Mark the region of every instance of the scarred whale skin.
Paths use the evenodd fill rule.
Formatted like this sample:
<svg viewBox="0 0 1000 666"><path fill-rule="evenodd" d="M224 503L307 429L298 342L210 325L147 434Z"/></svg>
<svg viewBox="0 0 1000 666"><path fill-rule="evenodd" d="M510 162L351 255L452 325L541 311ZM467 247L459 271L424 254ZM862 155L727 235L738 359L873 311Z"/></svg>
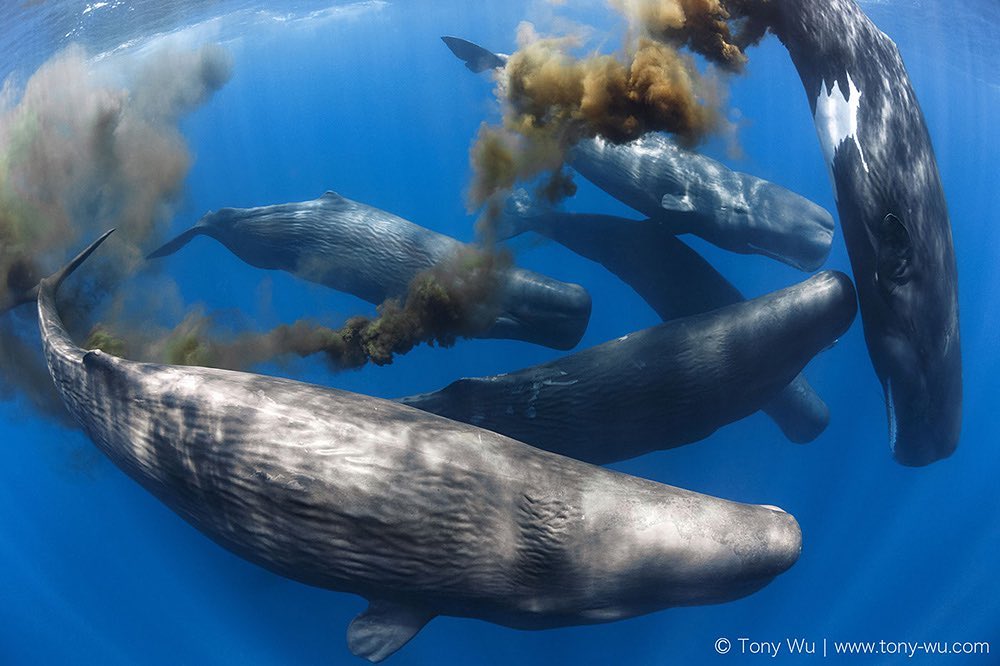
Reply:
<svg viewBox="0 0 1000 666"><path fill-rule="evenodd" d="M962 380L956 263L948 211L933 149L923 115L896 45L871 22L854 0L753 0L744 4L756 11L787 48L802 81L832 178L840 220L857 287L865 336L871 358L886 397L890 446L897 461L906 465L925 465L950 455L957 446L961 430Z"/></svg>
<svg viewBox="0 0 1000 666"><path fill-rule="evenodd" d="M437 614L472 617L526 630L611 621L668 607L728 601L754 592L795 563L802 537L794 517L773 507L736 503L640 479L532 448L503 436L388 401L267 376L205 368L137 363L77 347L67 335L54 303L58 284L96 247L96 243L38 289L39 327L51 376L67 407L96 445L137 482L207 536L238 555L283 576L315 586L359 594L371 603L347 629L352 652L376 662L395 652Z"/></svg>
<svg viewBox="0 0 1000 666"><path fill-rule="evenodd" d="M438 391L400 399L402 403L499 432L542 449L601 464L627 459L655 450L674 447L703 439L720 427L754 413L779 393L816 353L832 344L850 325L856 313L855 293L849 278L838 272L822 272L796 285L754 299L702 314L667 322L553 361L506 374L459 380Z"/></svg>
<svg viewBox="0 0 1000 666"><path fill-rule="evenodd" d="M676 234L694 234L724 249L743 254L762 254L805 271L817 270L825 261L832 246L834 222L829 212L807 199L773 183L742 172L733 171L712 159L682 148L666 135L650 133L630 143L617 145L598 137L580 142L568 152L568 161L575 170L606 192L649 218L663 222Z"/></svg>
<svg viewBox="0 0 1000 666"><path fill-rule="evenodd" d="M567 160L576 171L612 196L648 217L664 223L676 234L691 233L727 250L739 253L764 255L805 271L817 270L825 261L832 246L834 222L829 212L804 197L773 183L745 173L737 172L710 158L682 148L666 135L650 133L630 143L617 145L598 137L581 141L567 152ZM478 45L456 37L442 37L445 45L475 73L505 67L509 56L492 53Z"/></svg>
<svg viewBox="0 0 1000 666"><path fill-rule="evenodd" d="M149 255L153 258L171 255L199 234L214 238L248 264L264 269L287 271L299 277L353 295L374 304L405 295L413 276L455 255L465 246L455 239L420 226L392 214L329 191L315 200L242 209L226 207L203 217L200 222ZM501 274L498 298L500 312L492 326L481 337L523 340L562 350L571 349L580 341L589 321L592 300L586 290L579 285L562 282L525 269L510 267Z"/></svg>
<svg viewBox="0 0 1000 666"><path fill-rule="evenodd" d="M537 203L525 190L518 190L509 200L500 219L500 226L506 237L530 230L557 242L578 254L601 264L635 290L665 322L709 311L746 300L740 291L698 254L661 223L653 220L635 220L606 215L563 212ZM829 409L812 388L803 374L799 375L762 408L792 442L802 443L812 441L821 434L830 421Z"/></svg>

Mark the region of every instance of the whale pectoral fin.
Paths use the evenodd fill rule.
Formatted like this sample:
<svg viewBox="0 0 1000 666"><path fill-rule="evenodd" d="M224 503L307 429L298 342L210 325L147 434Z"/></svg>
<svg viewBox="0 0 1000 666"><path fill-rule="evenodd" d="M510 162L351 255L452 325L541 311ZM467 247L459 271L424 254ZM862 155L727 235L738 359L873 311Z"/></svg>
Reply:
<svg viewBox="0 0 1000 666"><path fill-rule="evenodd" d="M419 608L385 600L372 600L366 610L353 619L347 631L348 647L354 655L364 658L374 663L380 662L393 654L414 637L436 614Z"/></svg>

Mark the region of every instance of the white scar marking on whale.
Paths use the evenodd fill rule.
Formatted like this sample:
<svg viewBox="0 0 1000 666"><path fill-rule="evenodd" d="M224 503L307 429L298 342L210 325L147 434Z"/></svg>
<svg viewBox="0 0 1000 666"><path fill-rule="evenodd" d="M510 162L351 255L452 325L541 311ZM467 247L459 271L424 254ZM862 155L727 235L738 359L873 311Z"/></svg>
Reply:
<svg viewBox="0 0 1000 666"><path fill-rule="evenodd" d="M850 98L840 90L839 81L834 81L832 89L828 89L825 79L816 102L814 121L825 157L832 177L833 162L837 151L843 143L849 139L853 140L859 151L864 169L869 173L869 168L865 159L864 152L858 139L858 115L861 92L855 85L849 73L847 73L848 91ZM836 185L834 191L836 197Z"/></svg>

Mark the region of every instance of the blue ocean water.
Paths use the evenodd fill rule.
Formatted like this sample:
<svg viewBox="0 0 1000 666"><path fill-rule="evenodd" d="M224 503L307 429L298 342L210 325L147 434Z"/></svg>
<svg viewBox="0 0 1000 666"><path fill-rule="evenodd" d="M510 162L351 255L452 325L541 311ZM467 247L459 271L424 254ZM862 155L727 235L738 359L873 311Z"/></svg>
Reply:
<svg viewBox="0 0 1000 666"><path fill-rule="evenodd" d="M953 457L922 469L903 468L889 457L884 404L861 334L860 322L808 366L807 376L833 412L830 426L816 442L790 445L774 424L759 414L722 429L703 442L614 465L625 472L728 499L778 505L795 515L803 530L803 555L793 568L751 597L724 605L674 609L614 624L526 633L467 619L435 618L391 663L648 664L761 661L767 656L742 653L740 637L756 641L991 641L992 655L942 657L948 663L998 663L1000 651L1000 495L995 477L1000 464L995 408L1000 404L1000 236L994 198L1000 187L996 159L1000 154L1000 59L996 51L1000 12L995 1L873 0L862 5L903 54L932 136L951 213L960 280L965 396L962 441ZM520 20L556 28L562 14L617 39L624 25L601 1L561 4L539 0L476 3L372 0L331 6L327 3L32 3L0 10L2 73L25 79L49 56L74 41L93 54L139 47L168 33L195 45L219 40L233 56L233 79L179 126L195 157L172 226L180 231L208 210L311 199L330 189L466 241L475 238L464 196L470 180L468 148L481 122L497 118L489 80L467 72L438 39L452 33L509 53ZM83 435L37 415L17 398L0 407L0 664L278 664L363 663L345 648L345 626L366 604L361 598L308 587L277 577L228 553L197 532L96 453ZM835 211L830 184L802 87L784 49L772 36L752 51L747 74L729 81L730 118L739 118L739 158L720 140L705 151L733 167L779 183ZM281 274L254 270L211 241L199 239L165 265L185 302L237 313L262 329L306 316L333 323L374 309L366 303ZM420 347L389 366L332 374L321 361L267 369L308 381L387 398L434 390L458 377L504 372L558 357L561 353L518 342L475 340L446 349ZM605 270L549 242L515 242L518 264L588 287L594 299L593 318L580 349L660 322L644 302ZM731 255L693 239L692 244L749 297L803 280L803 274L765 258ZM629 215L629 211L582 181L568 209ZM850 270L839 229L827 268ZM843 662L894 663L902 658L840 657ZM713 646L722 636L734 642L733 652L719 656ZM780 663L809 663L823 657L787 654Z"/></svg>

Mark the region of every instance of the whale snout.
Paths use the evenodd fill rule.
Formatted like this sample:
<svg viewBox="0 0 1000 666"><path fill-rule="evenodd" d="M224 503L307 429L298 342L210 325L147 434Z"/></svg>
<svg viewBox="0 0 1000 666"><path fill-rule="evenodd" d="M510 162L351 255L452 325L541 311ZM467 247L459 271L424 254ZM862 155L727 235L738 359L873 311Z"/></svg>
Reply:
<svg viewBox="0 0 1000 666"><path fill-rule="evenodd" d="M590 294L580 285L560 281L522 269L512 269L506 274L500 301L501 311L494 325L487 333L488 337L522 340L560 350L570 350L578 344L588 325L592 306Z"/></svg>
<svg viewBox="0 0 1000 666"><path fill-rule="evenodd" d="M963 393L960 346L957 335L917 336L890 333L871 339L870 346L872 358L884 392L890 450L897 462L907 466L924 466L950 456L957 447L961 431Z"/></svg>
<svg viewBox="0 0 1000 666"><path fill-rule="evenodd" d="M758 508L774 513L773 519L762 535L766 554L761 564L761 575L769 580L790 569L797 561L801 553L802 545L802 536L800 527L796 519L790 514L778 507L770 505L762 505Z"/></svg>
<svg viewBox="0 0 1000 666"><path fill-rule="evenodd" d="M942 381L930 384L922 381L913 381L908 385L904 379L894 384L890 378L884 384L890 449L895 459L901 464L908 466L924 466L948 457L956 450L961 429L961 391L960 380L953 382Z"/></svg>
<svg viewBox="0 0 1000 666"><path fill-rule="evenodd" d="M754 203L751 214L754 218L752 228L768 237L767 243L761 241L757 245L766 245L776 258L804 271L815 271L825 262L831 250L835 226L833 216L825 209L808 199L767 181L754 182Z"/></svg>
<svg viewBox="0 0 1000 666"><path fill-rule="evenodd" d="M721 583L728 581L730 599L738 598L758 590L789 569L798 561L802 547L802 534L798 523L792 515L775 506L765 505L748 505L732 516L729 526L727 539L722 542L717 553L718 567L715 573Z"/></svg>

